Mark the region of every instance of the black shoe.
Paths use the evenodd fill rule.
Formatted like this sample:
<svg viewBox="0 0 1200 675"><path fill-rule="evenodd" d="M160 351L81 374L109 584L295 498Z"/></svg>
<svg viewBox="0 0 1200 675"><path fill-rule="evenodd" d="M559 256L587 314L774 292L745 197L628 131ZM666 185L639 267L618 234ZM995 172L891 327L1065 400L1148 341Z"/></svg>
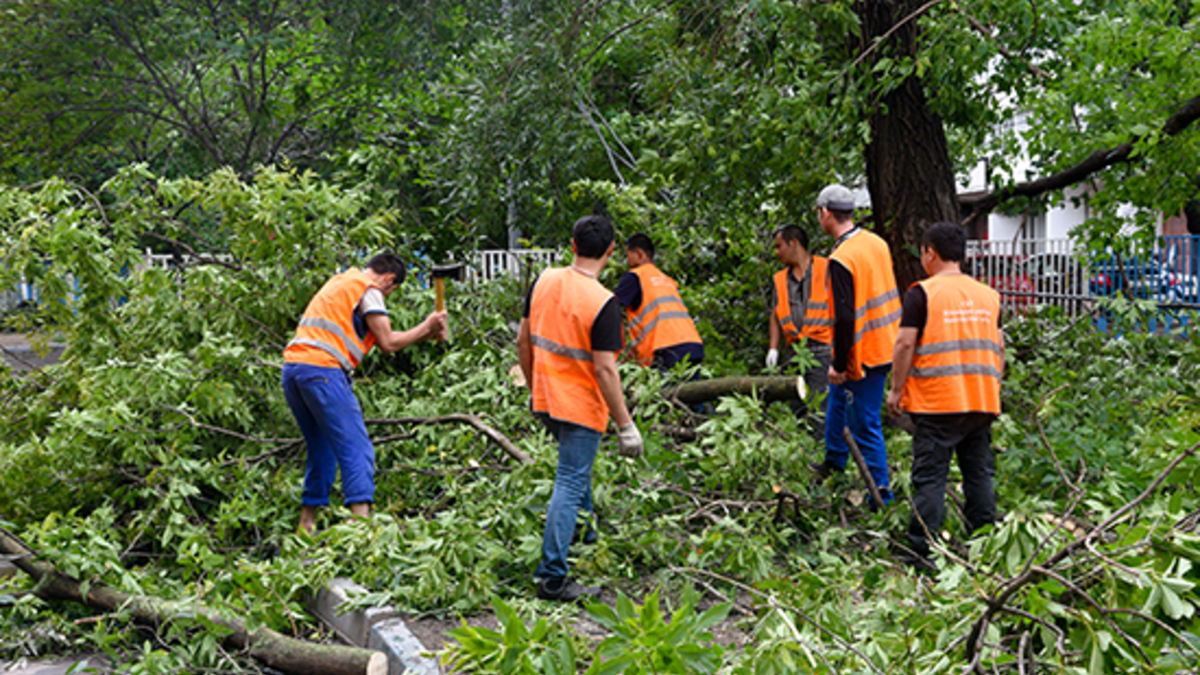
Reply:
<svg viewBox="0 0 1200 675"><path fill-rule="evenodd" d="M566 602L573 602L582 599L598 599L601 592L600 587L584 586L569 577L563 578L547 578L538 583L537 594L538 599Z"/></svg>
<svg viewBox="0 0 1200 675"><path fill-rule="evenodd" d="M835 474L839 474L844 472L843 468L837 466L831 462L826 460L820 463L810 463L808 467L812 473L814 482L820 483L823 482Z"/></svg>
<svg viewBox="0 0 1200 675"><path fill-rule="evenodd" d="M581 542L585 545L590 545L595 544L598 539L598 532L588 524L577 523L574 530L571 541L571 546Z"/></svg>

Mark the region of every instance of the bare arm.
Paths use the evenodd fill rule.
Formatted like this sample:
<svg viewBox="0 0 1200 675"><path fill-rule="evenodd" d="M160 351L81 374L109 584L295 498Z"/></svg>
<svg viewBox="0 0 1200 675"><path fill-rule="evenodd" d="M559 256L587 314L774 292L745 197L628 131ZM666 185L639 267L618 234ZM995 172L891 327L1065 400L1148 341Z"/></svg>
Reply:
<svg viewBox="0 0 1200 675"><path fill-rule="evenodd" d="M918 339L918 329L913 327L901 327L894 348L892 367L892 389L887 399L888 411L894 415L901 414L900 402L903 389L910 373L913 357Z"/></svg>
<svg viewBox="0 0 1200 675"><path fill-rule="evenodd" d="M527 384L532 390L532 371L533 359L530 327L528 319L523 318L520 322L516 344L520 368Z"/></svg>
<svg viewBox="0 0 1200 675"><path fill-rule="evenodd" d="M447 312L433 312L423 321L415 327L405 331L396 331L392 329L389 316L381 313L373 313L366 316L366 321L371 334L375 336L376 344L383 353L389 354L400 350L418 341L429 339L440 339L444 337L445 331Z"/></svg>
<svg viewBox="0 0 1200 675"><path fill-rule="evenodd" d="M612 418L619 428L633 422L626 406L617 365L617 353L609 351L594 351L593 356L593 363L597 380L604 398L609 407Z"/></svg>
<svg viewBox="0 0 1200 675"><path fill-rule="evenodd" d="M781 339L781 335L782 331L777 317L773 311L769 318L769 349L778 349Z"/></svg>

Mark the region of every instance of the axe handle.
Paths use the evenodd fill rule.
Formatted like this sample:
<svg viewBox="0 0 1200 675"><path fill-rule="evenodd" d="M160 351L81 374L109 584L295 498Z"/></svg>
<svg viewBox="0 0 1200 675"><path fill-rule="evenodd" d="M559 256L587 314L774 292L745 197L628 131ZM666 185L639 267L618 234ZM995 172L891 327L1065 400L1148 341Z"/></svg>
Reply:
<svg viewBox="0 0 1200 675"><path fill-rule="evenodd" d="M434 279L436 296L435 307L435 311L442 312L445 308L445 279L440 277Z"/></svg>

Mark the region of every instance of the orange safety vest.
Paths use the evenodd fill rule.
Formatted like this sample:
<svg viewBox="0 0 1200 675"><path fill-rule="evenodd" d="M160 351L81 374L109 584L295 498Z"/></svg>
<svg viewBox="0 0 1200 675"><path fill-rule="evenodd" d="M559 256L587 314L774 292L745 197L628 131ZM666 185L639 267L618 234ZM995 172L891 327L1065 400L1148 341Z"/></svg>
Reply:
<svg viewBox="0 0 1200 675"><path fill-rule="evenodd" d="M854 305L855 309L854 342L847 364L847 374L853 381L864 377L863 368L890 364L901 317L901 302L897 288L889 249L883 239L871 232L860 228L853 231L831 254L831 259L840 262L853 276L855 292Z"/></svg>
<svg viewBox="0 0 1200 675"><path fill-rule="evenodd" d="M775 313L788 344L799 341L802 336L812 341L828 344L832 342L833 332L833 317L827 278L828 259L820 256L812 256L810 265L811 275L809 296L807 300L805 314L798 328L792 316L787 276L790 270L786 268L774 275L777 303L775 309Z"/></svg>
<svg viewBox="0 0 1200 675"><path fill-rule="evenodd" d="M701 338L679 294L677 282L663 273L651 262L631 270L639 279L643 301L638 309L626 308L626 318L630 336L630 346L640 365L647 366L651 365L655 351L676 345L688 343L702 343Z"/></svg>
<svg viewBox="0 0 1200 675"><path fill-rule="evenodd" d="M595 279L571 268L554 268L544 271L536 282L531 299L529 316L533 361L531 389L533 412L548 414L551 418L580 425L603 433L608 426L609 410L596 378L591 343L592 327L598 315L613 294Z"/></svg>
<svg viewBox="0 0 1200 675"><path fill-rule="evenodd" d="M1000 308L999 293L965 274L935 276L920 282L927 296L927 318L923 333L916 347L911 370L902 393L902 407L909 412L930 414L975 412L999 414L1002 368L1002 345L998 321Z"/></svg>
<svg viewBox="0 0 1200 675"><path fill-rule="evenodd" d="M341 368L349 374L376 342L374 336L369 333L364 340L359 339L354 329L353 316L356 308L372 282L363 271L352 268L329 279L309 303L300 321L294 338L285 348L284 357L285 363L300 363L323 367Z"/></svg>

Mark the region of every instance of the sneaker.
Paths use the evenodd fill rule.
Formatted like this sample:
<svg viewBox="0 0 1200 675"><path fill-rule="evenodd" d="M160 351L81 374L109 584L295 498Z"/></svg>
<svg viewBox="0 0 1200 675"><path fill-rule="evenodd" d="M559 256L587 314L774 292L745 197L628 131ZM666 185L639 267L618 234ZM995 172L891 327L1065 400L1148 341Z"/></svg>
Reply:
<svg viewBox="0 0 1200 675"><path fill-rule="evenodd" d="M835 474L843 473L844 469L835 465L827 460L820 463L810 463L808 467L812 473L814 482L820 483L823 482Z"/></svg>
<svg viewBox="0 0 1200 675"><path fill-rule="evenodd" d="M598 599L601 592L600 587L584 586L569 577L563 578L547 578L540 581L537 588L537 595L538 599L566 602L573 602L582 599Z"/></svg>

